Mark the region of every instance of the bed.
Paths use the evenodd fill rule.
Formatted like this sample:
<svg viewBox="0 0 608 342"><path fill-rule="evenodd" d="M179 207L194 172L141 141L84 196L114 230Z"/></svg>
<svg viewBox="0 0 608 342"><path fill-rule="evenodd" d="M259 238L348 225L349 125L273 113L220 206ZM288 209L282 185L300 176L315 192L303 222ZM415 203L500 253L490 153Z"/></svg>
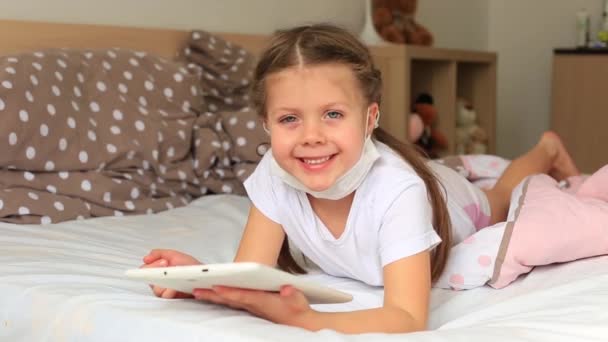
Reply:
<svg viewBox="0 0 608 342"><path fill-rule="evenodd" d="M60 207L71 216L20 215L28 220L0 223L0 341L196 341L219 340L223 341L280 340L306 341L312 339L332 341L378 340L439 341L604 341L608 339L608 256L587 258L573 262L540 267L501 290L485 287L464 291L432 289L429 331L406 335L368 334L348 336L327 330L314 333L300 329L276 325L243 312L189 300L167 300L155 298L145 284L127 279L123 276L125 270L140 265L142 256L151 248L160 247L182 250L206 262L226 262L232 260L245 222L249 203L247 197L237 195L238 172L234 172L233 191L227 191L225 182L209 184L217 189L208 194L183 187L186 200L138 211L138 201L104 201L102 192L98 201L86 197L78 201L90 203L70 210L67 205ZM193 33L183 31L8 21L0 21L0 32L7 32L0 42L0 55L51 48L92 49L131 49L171 59L186 46ZM354 281L314 272L305 276L355 295L352 303L315 306L320 310L335 311L374 307L382 304L382 290ZM263 45L266 37L258 36L221 34L217 35L256 53ZM24 193L40 202L49 188ZM245 161L250 152L231 155L232 161ZM242 178L254 161L244 164ZM119 216L114 205L126 206ZM52 170L37 170L43 172L58 171L59 161ZM257 153L264 145L260 142L254 146ZM164 198L175 197L168 189ZM183 184L178 176L176 190ZM235 114L225 117L227 124ZM29 112L29 123L35 113Z"/></svg>

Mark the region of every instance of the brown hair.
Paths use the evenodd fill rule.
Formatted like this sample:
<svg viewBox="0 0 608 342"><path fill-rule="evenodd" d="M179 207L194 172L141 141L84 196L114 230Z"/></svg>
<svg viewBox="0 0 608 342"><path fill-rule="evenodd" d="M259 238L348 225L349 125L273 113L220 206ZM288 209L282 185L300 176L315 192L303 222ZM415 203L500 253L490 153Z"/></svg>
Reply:
<svg viewBox="0 0 608 342"><path fill-rule="evenodd" d="M367 104L376 103L380 104L382 81L380 71L374 67L371 55L367 47L345 30L335 26L324 24L315 24L277 32L268 47L261 56L256 68L252 85L252 100L261 115L266 116L266 103L265 80L269 75L290 67L300 65L316 65L330 63L343 63L351 68L358 81ZM398 152L424 181L433 210L433 226L442 240L441 244L433 251L431 259L431 276L433 281L437 280L445 266L452 243L450 221L445 201L441 193L438 180L425 163L424 157L412 143L403 143L380 128L374 131L374 137ZM286 237L280 252L278 264L282 269L296 273L306 273L292 258Z"/></svg>

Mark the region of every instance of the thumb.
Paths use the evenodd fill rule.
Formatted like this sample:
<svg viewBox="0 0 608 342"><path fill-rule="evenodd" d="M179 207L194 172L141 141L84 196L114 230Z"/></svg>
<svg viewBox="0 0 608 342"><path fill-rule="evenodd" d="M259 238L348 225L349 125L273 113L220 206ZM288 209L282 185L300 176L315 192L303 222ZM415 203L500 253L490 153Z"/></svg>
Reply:
<svg viewBox="0 0 608 342"><path fill-rule="evenodd" d="M279 294L282 298L287 301L288 304L293 308L298 310L305 309L309 307L308 301L302 292L296 288L290 285L285 285L281 287Z"/></svg>

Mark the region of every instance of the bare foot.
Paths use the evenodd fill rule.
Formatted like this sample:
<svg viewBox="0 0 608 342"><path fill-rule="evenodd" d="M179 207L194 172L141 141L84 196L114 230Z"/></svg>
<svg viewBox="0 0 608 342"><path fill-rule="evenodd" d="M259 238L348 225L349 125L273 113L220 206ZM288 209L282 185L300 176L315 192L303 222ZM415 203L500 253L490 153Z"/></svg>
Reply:
<svg viewBox="0 0 608 342"><path fill-rule="evenodd" d="M542 136L539 143L542 144L552 157L553 162L551 170L549 171L549 175L558 180L562 180L572 176L580 175L580 172L576 166L572 158L566 149L560 137L555 132L547 131Z"/></svg>

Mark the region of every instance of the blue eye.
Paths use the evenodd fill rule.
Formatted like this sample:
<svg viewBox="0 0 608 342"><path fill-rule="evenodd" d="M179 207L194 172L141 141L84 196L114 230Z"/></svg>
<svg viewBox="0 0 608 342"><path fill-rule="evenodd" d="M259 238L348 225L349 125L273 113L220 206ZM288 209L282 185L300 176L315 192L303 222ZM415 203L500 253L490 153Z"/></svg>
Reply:
<svg viewBox="0 0 608 342"><path fill-rule="evenodd" d="M297 118L295 116L291 115L288 115L281 118L280 118L279 122L282 123L291 123L296 122Z"/></svg>
<svg viewBox="0 0 608 342"><path fill-rule="evenodd" d="M331 119L337 119L342 117L343 115L342 113L335 111L330 111L326 113L326 116Z"/></svg>

